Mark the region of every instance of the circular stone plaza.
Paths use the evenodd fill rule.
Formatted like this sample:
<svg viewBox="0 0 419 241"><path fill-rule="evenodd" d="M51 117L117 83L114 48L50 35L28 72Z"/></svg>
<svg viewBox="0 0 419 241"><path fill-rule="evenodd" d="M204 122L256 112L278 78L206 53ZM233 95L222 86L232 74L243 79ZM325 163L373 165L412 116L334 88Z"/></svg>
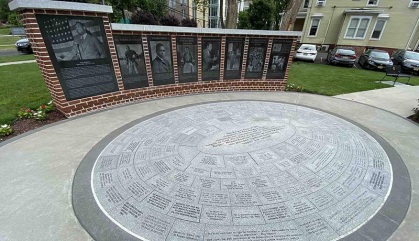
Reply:
<svg viewBox="0 0 419 241"><path fill-rule="evenodd" d="M293 240L318 241L341 240L417 240L418 207L416 194L419 126L392 113L363 104L335 98L308 94L279 92L228 92L174 97L131 104L73 118L29 133L1 144L0 148L1 212L1 240L167 240L238 241Z"/></svg>

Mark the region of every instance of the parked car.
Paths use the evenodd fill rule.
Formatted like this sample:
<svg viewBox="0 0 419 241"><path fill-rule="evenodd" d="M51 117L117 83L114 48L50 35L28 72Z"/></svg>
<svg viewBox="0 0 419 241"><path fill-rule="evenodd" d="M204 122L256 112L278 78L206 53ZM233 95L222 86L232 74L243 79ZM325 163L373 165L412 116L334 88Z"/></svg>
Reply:
<svg viewBox="0 0 419 241"><path fill-rule="evenodd" d="M30 54L34 53L33 52L31 45L28 39L26 38L18 40L15 44L15 46L19 52Z"/></svg>
<svg viewBox="0 0 419 241"><path fill-rule="evenodd" d="M352 67L353 67L356 61L357 57L354 49L353 48L343 47L336 47L335 49L331 50L328 54L327 58L328 64L339 64L346 65Z"/></svg>
<svg viewBox="0 0 419 241"><path fill-rule="evenodd" d="M403 72L419 74L419 53L411 51L402 50L398 50L394 52L392 56L392 60L395 65L400 65Z"/></svg>
<svg viewBox="0 0 419 241"><path fill-rule="evenodd" d="M366 51L360 56L360 57L358 61L359 64L362 68L367 69L385 70L386 66L391 65L393 65L393 62L392 62L389 54L386 51L371 49Z"/></svg>
<svg viewBox="0 0 419 241"><path fill-rule="evenodd" d="M317 53L316 46L314 45L306 44L302 44L294 56L295 59L306 60L314 62L316 58L318 51Z"/></svg>

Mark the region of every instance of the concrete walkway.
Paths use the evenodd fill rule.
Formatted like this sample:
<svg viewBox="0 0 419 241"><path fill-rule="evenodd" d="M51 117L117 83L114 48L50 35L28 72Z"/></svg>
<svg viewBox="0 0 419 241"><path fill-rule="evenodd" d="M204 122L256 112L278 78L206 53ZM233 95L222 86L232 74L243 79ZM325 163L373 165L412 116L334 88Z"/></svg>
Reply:
<svg viewBox="0 0 419 241"><path fill-rule="evenodd" d="M14 65L19 64L34 63L37 61L35 60L27 60L25 61L18 61L14 62L0 63L0 67L3 66Z"/></svg>
<svg viewBox="0 0 419 241"><path fill-rule="evenodd" d="M368 128L383 137L400 155L404 161L409 171L412 183L412 198L410 207L406 217L398 229L389 240L412 241L419 240L419 126L399 116L386 111L352 101L324 96L301 93L279 92L225 92L177 97L141 102L74 118L57 123L0 144L0 240L5 241L48 240L73 241L92 240L88 233L82 228L74 214L71 201L72 181L77 168L84 157L99 141L118 128L142 117L161 111L190 104L203 103L211 101L240 100L254 100L279 101L312 107L351 119Z"/></svg>
<svg viewBox="0 0 419 241"><path fill-rule="evenodd" d="M349 100L358 102L374 106L378 108L381 108L399 115L406 117L413 115L412 109L418 106L419 92L419 86L412 86L404 85L406 86L401 86L389 88L373 90L340 95L334 96L337 98Z"/></svg>

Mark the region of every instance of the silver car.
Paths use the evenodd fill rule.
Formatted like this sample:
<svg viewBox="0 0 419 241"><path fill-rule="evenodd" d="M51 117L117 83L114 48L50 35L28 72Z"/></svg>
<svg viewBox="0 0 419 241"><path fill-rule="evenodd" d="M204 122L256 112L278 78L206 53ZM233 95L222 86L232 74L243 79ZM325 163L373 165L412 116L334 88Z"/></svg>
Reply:
<svg viewBox="0 0 419 241"><path fill-rule="evenodd" d="M18 51L23 53L32 54L33 52L30 42L27 38L26 38L18 40L15 44L15 46Z"/></svg>
<svg viewBox="0 0 419 241"><path fill-rule="evenodd" d="M345 65L351 67L353 67L357 58L355 51L352 48L338 47L329 52L327 58L328 64L333 65L339 64L340 65Z"/></svg>

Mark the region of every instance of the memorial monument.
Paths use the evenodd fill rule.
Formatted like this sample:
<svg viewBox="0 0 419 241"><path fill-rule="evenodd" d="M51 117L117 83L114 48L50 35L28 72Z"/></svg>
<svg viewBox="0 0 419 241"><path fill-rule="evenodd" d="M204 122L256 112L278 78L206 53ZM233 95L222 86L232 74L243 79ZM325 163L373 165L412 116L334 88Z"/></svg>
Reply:
<svg viewBox="0 0 419 241"><path fill-rule="evenodd" d="M11 10L18 11L34 51L35 56L56 107L68 117L129 102L138 101L159 97L183 95L194 93L241 90L280 91L285 90L289 68L297 38L302 34L299 32L283 31L232 30L178 27L154 26L110 23L108 14L114 12L111 6L49 0L14 0L9 5ZM276 55L271 59L271 53Z"/></svg>
<svg viewBox="0 0 419 241"><path fill-rule="evenodd" d="M188 240L215 241L237 240L250 241L281 240L363 240L362 230L378 229L386 239L398 227L393 220L403 220L408 203L395 201L400 194L410 198L410 189L392 190L393 183L407 183L408 172L402 168L403 162L391 146L373 132L355 123L318 110L283 103L242 100L227 102L201 103L148 116L122 127L99 142L82 161L74 178L72 204L77 218L88 233L96 240ZM68 117L125 103L160 97L219 91L284 91L287 82L289 67L299 32L209 29L121 24L110 24L108 15L114 11L109 6L59 1L14 0L9 5L11 9L19 11L38 64L57 108Z"/></svg>

